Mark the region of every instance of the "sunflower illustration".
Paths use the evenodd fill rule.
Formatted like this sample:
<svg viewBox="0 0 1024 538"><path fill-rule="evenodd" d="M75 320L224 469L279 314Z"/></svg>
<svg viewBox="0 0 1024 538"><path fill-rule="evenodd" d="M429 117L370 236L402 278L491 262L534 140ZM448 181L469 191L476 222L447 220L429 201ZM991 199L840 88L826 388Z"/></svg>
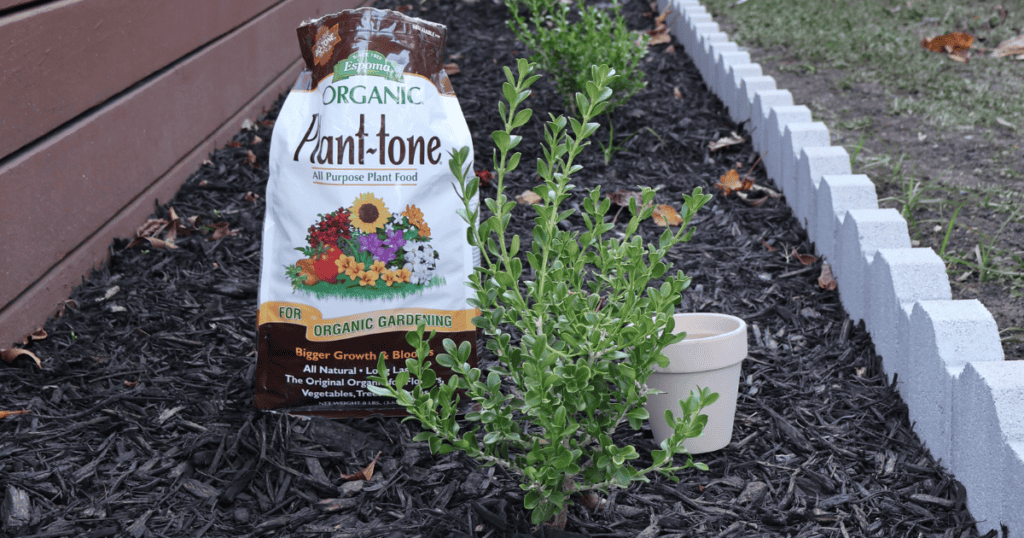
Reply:
<svg viewBox="0 0 1024 538"><path fill-rule="evenodd" d="M369 234L376 233L376 230L384 226L390 214L383 201L375 196L371 193L363 193L357 198L349 209L351 216L351 224L359 229L364 233Z"/></svg>
<svg viewBox="0 0 1024 538"><path fill-rule="evenodd" d="M409 219L409 223L418 229L420 237L430 237L430 228L426 223L422 211L414 205L407 205L406 210L401 214Z"/></svg>

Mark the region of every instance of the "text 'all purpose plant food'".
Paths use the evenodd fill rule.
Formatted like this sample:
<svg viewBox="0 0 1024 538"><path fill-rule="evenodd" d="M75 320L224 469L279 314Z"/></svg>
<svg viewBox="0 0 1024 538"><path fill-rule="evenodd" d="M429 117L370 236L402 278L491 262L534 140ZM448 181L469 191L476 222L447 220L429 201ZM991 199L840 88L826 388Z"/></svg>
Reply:
<svg viewBox="0 0 1024 538"><path fill-rule="evenodd" d="M455 214L462 206L447 162L450 149L471 145L471 137L443 65L446 27L388 11L362 7L304 23L297 30L306 69L288 96L273 130L259 296L257 364L254 402L257 408L326 415L406 414L398 404L366 390L381 353L392 370L405 370L405 360L416 355L404 335L421 324L454 340L475 343L474 309L467 307L468 289L464 284L474 266L474 252L466 241L466 223Z"/></svg>

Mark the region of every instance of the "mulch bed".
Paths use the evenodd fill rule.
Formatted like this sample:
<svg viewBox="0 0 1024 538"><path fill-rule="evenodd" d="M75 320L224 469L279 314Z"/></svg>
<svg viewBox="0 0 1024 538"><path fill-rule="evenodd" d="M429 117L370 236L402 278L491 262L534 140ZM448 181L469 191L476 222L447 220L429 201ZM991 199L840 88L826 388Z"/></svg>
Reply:
<svg viewBox="0 0 1024 538"><path fill-rule="evenodd" d="M111 263L80 285L61 316L53 319L27 348L44 359L40 369L27 356L0 366L0 410L31 410L0 420L0 535L40 537L171 536L497 537L522 535L615 537L726 536L976 536L963 487L939 467L912 432L904 403L886 382L868 335L846 317L835 292L819 287L820 260L804 266L797 255L813 251L784 202L771 198L757 206L720 194L697 216L694 240L671 253L676 266L694 279L679 310L725 312L745 318L750 326L750 355L744 363L733 443L724 450L698 457L711 471L686 471L677 485L661 477L610 494L603 509L569 508L567 530L532 529L516 481L495 468L482 468L460 455L432 456L424 444L411 443L417 424L394 419L311 420L255 411L252 405L256 292L273 110L220 149L154 217L167 219L169 205L182 218L198 216L204 224L227 223L224 237L198 233L178 238L176 250L119 241L111 247ZM656 202L679 206L682 194L699 185L712 194L718 177L741 162L747 171L757 160L748 142L709 153L708 143L740 129L730 121L680 47L653 46L644 66L649 87L614 112L621 150L607 166L596 144L581 159L586 168L574 182L582 188L599 184L605 192L645 185L660 188ZM484 1L417 5L412 14L449 25L449 53L462 72L452 77L477 148L477 169L488 168L503 66L513 64L523 47L504 26L505 7ZM527 103L541 116L561 109L562 101L543 80ZM631 1L625 10L633 28L652 28L649 5ZM619 443L635 443L645 457L653 445L649 429L617 432ZM509 179L512 196L535 185L531 164ZM524 162L533 163L540 125L525 130ZM532 211L520 205L512 222L527 237ZM371 480L343 480L380 455ZM650 241L663 229L647 222L641 232ZM750 177L771 188L759 164Z"/></svg>

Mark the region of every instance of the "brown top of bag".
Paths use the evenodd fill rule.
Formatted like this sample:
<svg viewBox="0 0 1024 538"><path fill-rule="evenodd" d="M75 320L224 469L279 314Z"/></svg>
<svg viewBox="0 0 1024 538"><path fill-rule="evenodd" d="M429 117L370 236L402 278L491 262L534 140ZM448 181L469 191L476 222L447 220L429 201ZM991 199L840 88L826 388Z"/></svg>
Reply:
<svg viewBox="0 0 1024 538"><path fill-rule="evenodd" d="M452 87L443 68L443 59L446 43L446 26L407 16L395 11L364 7L324 16L318 19L303 22L297 29L301 52L311 76L311 86L316 85L335 71L335 65L347 59L356 52L371 51L379 53L402 69L403 73L420 75L432 81L441 93L452 94Z"/></svg>

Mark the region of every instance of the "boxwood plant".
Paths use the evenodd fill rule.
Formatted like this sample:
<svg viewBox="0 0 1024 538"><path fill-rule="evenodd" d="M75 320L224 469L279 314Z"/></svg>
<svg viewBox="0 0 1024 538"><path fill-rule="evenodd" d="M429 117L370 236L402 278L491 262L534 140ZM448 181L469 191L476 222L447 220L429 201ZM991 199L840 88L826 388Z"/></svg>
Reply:
<svg viewBox="0 0 1024 538"><path fill-rule="evenodd" d="M566 98L567 104L573 104L572 99L577 92L584 92L591 65L608 65L620 75L609 82L615 96L605 106L611 108L626 101L645 86L644 74L639 65L645 55L648 38L646 33L629 31L617 0L598 5L587 4L585 0L504 0L512 16L506 24L531 51L530 61L537 62L539 68L551 76L559 93Z"/></svg>
<svg viewBox="0 0 1024 538"><path fill-rule="evenodd" d="M388 380L382 356L372 392L396 398L425 428L414 440L427 442L435 454L461 450L486 465L497 465L519 475L533 523L545 522L566 509L573 493L627 486L634 481L647 481L650 472L661 472L674 481L679 469L708 467L694 461L681 444L685 439L701 435L707 418L699 412L718 397L704 388L680 403L679 417L665 413L676 432L651 453L649 463L632 464L641 457L633 445L617 446L612 436L623 424L638 431L648 414L642 405L653 391L645 384L654 364L667 365L663 347L684 339L682 334L672 335L674 310L690 280L680 272L667 274L666 251L693 236L686 230L693 215L711 198L698 187L684 198L683 226L663 231L656 244L645 244L636 230L652 214L654 191L643 188L642 205L630 200L631 217L622 234L605 218L611 205L597 187L583 199L582 212L562 208L573 189L569 179L582 168L573 162L599 125L590 121L608 106L615 71L604 65L590 69L584 92L574 95L582 121L552 116L545 126L545 140L536 170L543 180L530 249L524 255L530 270L524 271L520 236L505 236L515 202L504 193L504 177L519 166L520 153L511 153L523 140L513 132L531 120L532 110L521 107L537 77L534 65L521 58L516 73L505 67L504 101L497 106L505 128L493 133L497 195L484 201L492 216L479 223L479 181L467 160L468 147L453 152L450 165L465 207L459 213L469 224L468 241L481 249L481 262L468 284L476 293L471 303L483 313L473 321L488 335L487 347L500 359L486 374L468 364L472 344L445 340L436 363L455 372L446 382L439 382L429 360L429 338L422 325L406 337L417 353L405 370ZM564 231L558 224L578 213L587 230ZM476 405L462 424L456 419L462 394ZM661 286L647 286L653 279L662 279Z"/></svg>

